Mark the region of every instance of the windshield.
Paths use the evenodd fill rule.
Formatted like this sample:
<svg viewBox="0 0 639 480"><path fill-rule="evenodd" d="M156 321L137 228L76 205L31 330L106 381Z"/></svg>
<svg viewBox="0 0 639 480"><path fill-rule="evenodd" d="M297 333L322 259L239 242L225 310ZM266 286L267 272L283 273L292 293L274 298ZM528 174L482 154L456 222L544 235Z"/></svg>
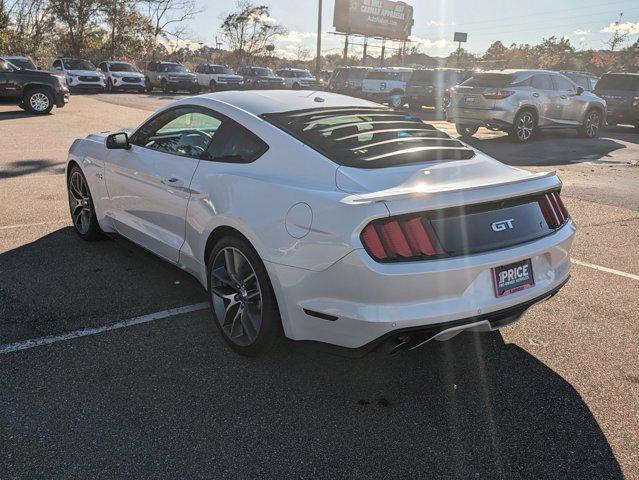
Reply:
<svg viewBox="0 0 639 480"><path fill-rule="evenodd" d="M596 83L597 90L609 90L630 91L632 92L639 91L639 75L606 74Z"/></svg>
<svg viewBox="0 0 639 480"><path fill-rule="evenodd" d="M360 168L381 168L434 161L468 159L474 157L474 152L457 140L412 116L385 108L371 107L338 107L332 108L269 114L262 115L269 121L338 164Z"/></svg>
<svg viewBox="0 0 639 480"><path fill-rule="evenodd" d="M64 60L64 66L66 70L98 70L90 61L84 60L71 59L69 60Z"/></svg>
<svg viewBox="0 0 639 480"><path fill-rule="evenodd" d="M112 63L109 65L110 71L115 72L138 72L138 69L134 66L128 63Z"/></svg>
<svg viewBox="0 0 639 480"><path fill-rule="evenodd" d="M462 83L461 86L466 87L495 88L505 87L511 84L515 81L516 76L512 74L486 73L475 74L470 78Z"/></svg>
<svg viewBox="0 0 639 480"><path fill-rule="evenodd" d="M183 65L177 64L164 64L160 66L160 71L167 72L172 72L176 73L183 72L187 72L187 70Z"/></svg>
<svg viewBox="0 0 639 480"><path fill-rule="evenodd" d="M30 60L25 58L14 58L8 57L10 58L6 58L7 61L16 67L23 69L37 69L37 68L34 63Z"/></svg>
<svg viewBox="0 0 639 480"><path fill-rule="evenodd" d="M219 66L212 66L212 72L216 74L226 74L231 75L236 73L231 69L227 67Z"/></svg>
<svg viewBox="0 0 639 480"><path fill-rule="evenodd" d="M275 76L271 70L267 68L257 67L253 67L252 69L252 73L254 76L273 77Z"/></svg>

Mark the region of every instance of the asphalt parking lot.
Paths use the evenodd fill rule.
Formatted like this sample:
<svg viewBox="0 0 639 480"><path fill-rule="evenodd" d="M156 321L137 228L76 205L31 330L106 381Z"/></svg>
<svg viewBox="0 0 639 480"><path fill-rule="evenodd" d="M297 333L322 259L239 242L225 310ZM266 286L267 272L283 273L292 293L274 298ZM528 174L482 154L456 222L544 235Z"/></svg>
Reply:
<svg viewBox="0 0 639 480"><path fill-rule="evenodd" d="M489 335L462 334L449 342L430 344L424 349L392 357L374 353L360 360L344 359L307 346L293 345L274 359L244 359L232 353L220 339L205 309L206 294L194 279L123 239L84 243L71 230L63 172L67 150L74 139L95 132L135 126L156 109L179 96L128 94L73 95L68 106L45 117L30 116L15 107L0 106L0 470L2 478L87 478L91 477L216 478L639 478L639 134L624 126L604 131L598 139L584 140L571 133L544 133L530 145L514 145L501 133L481 131L471 144L507 164L536 171L557 170L565 184L562 196L579 229L573 248L573 279L555 298L532 309L520 323ZM64 333L107 325L127 326L63 341ZM60 342L13 351L6 346L54 335ZM453 134L454 128L426 110L418 115ZM151 314L154 320L129 326L118 322ZM166 310L193 305L184 314Z"/></svg>

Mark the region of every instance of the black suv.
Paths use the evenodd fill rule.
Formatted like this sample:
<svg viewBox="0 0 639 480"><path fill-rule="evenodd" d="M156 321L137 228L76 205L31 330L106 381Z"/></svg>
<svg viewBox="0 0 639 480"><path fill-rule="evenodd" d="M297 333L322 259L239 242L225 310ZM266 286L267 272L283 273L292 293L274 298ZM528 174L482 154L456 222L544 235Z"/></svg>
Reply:
<svg viewBox="0 0 639 480"><path fill-rule="evenodd" d="M405 98L412 110L418 110L423 106L435 107L440 112L445 105L448 89L461 83L472 76L471 72L455 69L435 69L415 70L411 76L407 84Z"/></svg>
<svg viewBox="0 0 639 480"><path fill-rule="evenodd" d="M639 130L639 73L605 73L596 84L594 93L605 100L607 104L607 121L608 125L613 126L619 124L630 124L635 126L636 130Z"/></svg>
<svg viewBox="0 0 639 480"><path fill-rule="evenodd" d="M367 72L371 68L365 67L338 67L333 72L328 83L328 90L332 92L337 93L354 96L362 96L362 84Z"/></svg>
<svg viewBox="0 0 639 480"><path fill-rule="evenodd" d="M23 109L35 114L46 114L50 112L54 105L61 109L69 100L69 91L64 78L43 71L21 68L0 57L0 103L17 104Z"/></svg>
<svg viewBox="0 0 639 480"><path fill-rule="evenodd" d="M285 83L284 79L275 75L269 68L245 66L237 69L236 74L243 77L243 88L248 89L285 89Z"/></svg>

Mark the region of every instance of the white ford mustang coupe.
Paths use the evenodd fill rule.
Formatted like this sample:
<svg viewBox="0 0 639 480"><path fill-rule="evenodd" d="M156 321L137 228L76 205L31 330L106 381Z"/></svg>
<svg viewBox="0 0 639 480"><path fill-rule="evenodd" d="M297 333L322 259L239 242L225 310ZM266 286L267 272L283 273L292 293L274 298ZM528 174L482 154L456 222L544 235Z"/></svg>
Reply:
<svg viewBox="0 0 639 480"><path fill-rule="evenodd" d="M464 330L491 331L517 321L529 307L554 295L569 280L569 252L576 229L560 197L561 182L554 173L532 173L503 164L411 116L368 101L324 92L292 91L245 91L215 93L182 99L158 111L135 130L77 139L69 150L67 181L72 220L79 235L89 241L105 233L121 235L194 275L208 291L213 319L227 343L240 354L257 356L274 348L281 338L316 341L340 347L355 355L379 348L390 353L417 347L433 339L445 340Z"/></svg>

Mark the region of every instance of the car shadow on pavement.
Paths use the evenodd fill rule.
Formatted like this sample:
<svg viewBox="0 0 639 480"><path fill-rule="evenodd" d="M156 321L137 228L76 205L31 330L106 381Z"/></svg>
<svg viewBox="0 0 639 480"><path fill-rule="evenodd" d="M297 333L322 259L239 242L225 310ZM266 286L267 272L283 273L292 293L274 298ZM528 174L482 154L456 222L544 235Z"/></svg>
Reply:
<svg viewBox="0 0 639 480"><path fill-rule="evenodd" d="M4 111L0 112L0 122L4 120L20 119L27 118L35 118L42 117L42 115L38 115L29 113L21 109L18 109L14 111ZM51 115L50 113L46 115Z"/></svg>
<svg viewBox="0 0 639 480"><path fill-rule="evenodd" d="M32 242L0 254L0 344L38 336L53 334L98 324L109 323L135 316L204 301L207 295L195 279L178 268L167 263L124 239L85 242L78 237L72 227L65 227L41 237ZM11 235L9 230L0 234Z"/></svg>
<svg viewBox="0 0 639 480"><path fill-rule="evenodd" d="M25 160L15 161L4 164L0 164L0 179L14 178L47 171L51 174L59 174L64 173L65 169L64 164L46 159L35 159L31 160Z"/></svg>
<svg viewBox="0 0 639 480"><path fill-rule="evenodd" d="M601 428L577 391L562 377L517 345L504 343L500 334L462 334L448 343L434 343L420 350L392 357L374 353L358 361L295 347L277 357L246 359L231 352L221 340L207 315L193 316L177 319L15 354L13 367L0 361L0 406L0 417L16 439L7 448L7 473L37 466L52 476L70 466L81 476L89 477L97 472L110 477L195 478L462 478L543 479L624 478ZM46 449L34 449L41 435L48 439Z"/></svg>

